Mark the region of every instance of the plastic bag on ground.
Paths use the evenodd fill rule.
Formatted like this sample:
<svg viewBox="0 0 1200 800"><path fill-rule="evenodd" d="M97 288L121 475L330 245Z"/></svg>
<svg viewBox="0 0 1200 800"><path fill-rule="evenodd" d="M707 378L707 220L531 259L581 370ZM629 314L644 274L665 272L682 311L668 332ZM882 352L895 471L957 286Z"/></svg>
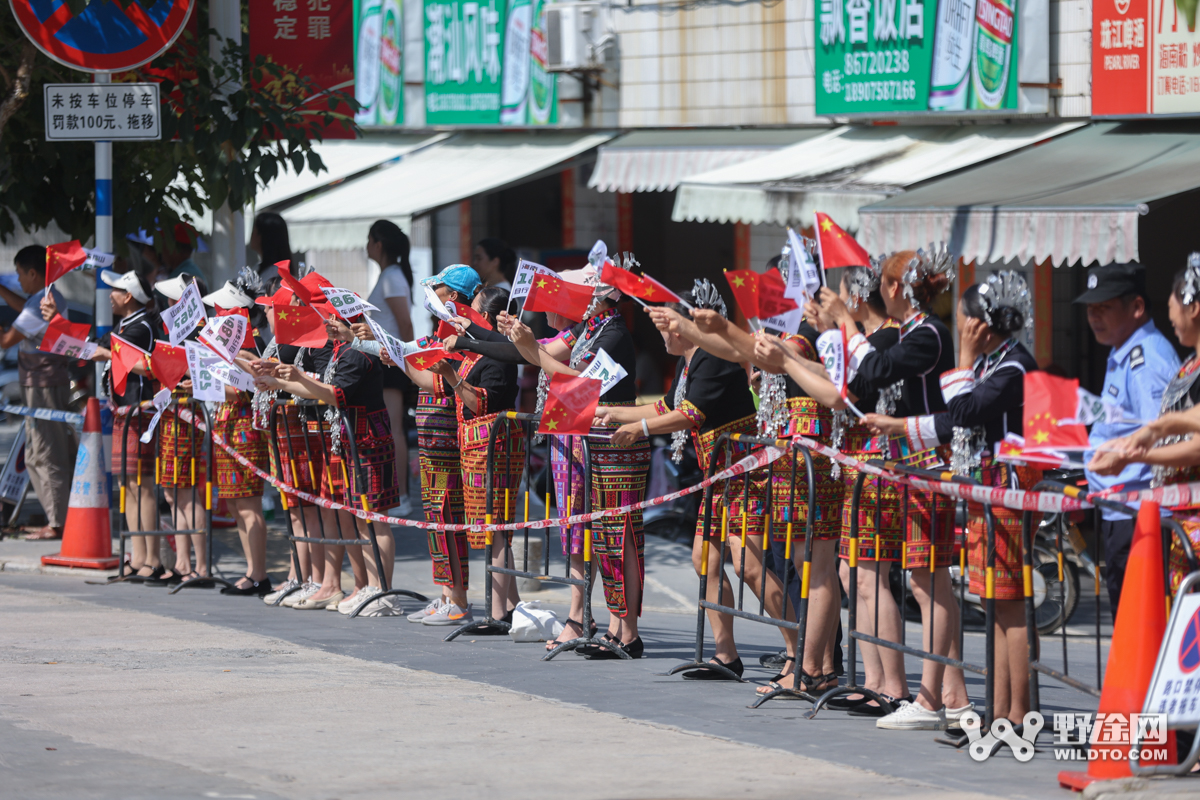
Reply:
<svg viewBox="0 0 1200 800"><path fill-rule="evenodd" d="M548 641L555 638L562 632L564 625L557 618L555 612L542 608L540 601L521 601L513 611L512 625L509 634L515 643Z"/></svg>

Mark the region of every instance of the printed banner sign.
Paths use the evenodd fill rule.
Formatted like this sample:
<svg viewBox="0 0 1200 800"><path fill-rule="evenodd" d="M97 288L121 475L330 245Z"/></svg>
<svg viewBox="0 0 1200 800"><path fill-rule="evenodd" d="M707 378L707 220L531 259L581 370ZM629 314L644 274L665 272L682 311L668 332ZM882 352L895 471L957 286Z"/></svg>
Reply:
<svg viewBox="0 0 1200 800"><path fill-rule="evenodd" d="M156 140L161 139L159 89L158 83L130 83L88 84L73 83L69 84L44 84L45 133L47 141L142 140ZM111 262L100 266L111 266Z"/></svg>
<svg viewBox="0 0 1200 800"><path fill-rule="evenodd" d="M1188 0L1153 3L1148 0L1094 0L1092 8L1092 113L1096 116L1125 116L1155 114L1200 114L1200 32L1195 31L1197 4Z"/></svg>
<svg viewBox="0 0 1200 800"><path fill-rule="evenodd" d="M156 410L146 429L139 439L142 443L148 443L152 440L155 430L160 419L170 402L171 398L171 389L164 388L155 394L151 401Z"/></svg>
<svg viewBox="0 0 1200 800"><path fill-rule="evenodd" d="M347 320L370 311L379 311L377 307L363 300L356 294L346 289L331 287L321 287L321 290L330 304L338 315Z"/></svg>
<svg viewBox="0 0 1200 800"><path fill-rule="evenodd" d="M536 263L520 259L514 278L509 298L510 304L514 301L526 297L532 287L535 274L556 276L553 270Z"/></svg>
<svg viewBox="0 0 1200 800"><path fill-rule="evenodd" d="M816 114L821 115L877 114L941 111L1015 110L1018 106L1018 14L1015 0L819 0L815 24L815 76Z"/></svg>
<svg viewBox="0 0 1200 800"><path fill-rule="evenodd" d="M598 349L590 365L580 373L580 377L584 377L601 381L601 395L609 391L628 375L624 367L616 363L603 349Z"/></svg>
<svg viewBox="0 0 1200 800"><path fill-rule="evenodd" d="M402 3L398 0L354 0L354 63L355 97L361 107L354 120L361 125L395 126L404 123L403 47L404 39Z"/></svg>
<svg viewBox="0 0 1200 800"><path fill-rule="evenodd" d="M225 398L224 384L217 378L216 371L225 365L221 358L206 346L197 342L187 341L185 345L193 387L192 392L194 399L205 401L224 402Z"/></svg>
<svg viewBox="0 0 1200 800"><path fill-rule="evenodd" d="M237 315L230 315L211 319L199 336L200 342L207 346L225 362L231 365L241 349L249 323L247 318Z"/></svg>
<svg viewBox="0 0 1200 800"><path fill-rule="evenodd" d="M198 289L195 283L189 283L178 302L162 311L160 315L167 329L170 344L177 346L198 327L206 320L205 308Z"/></svg>

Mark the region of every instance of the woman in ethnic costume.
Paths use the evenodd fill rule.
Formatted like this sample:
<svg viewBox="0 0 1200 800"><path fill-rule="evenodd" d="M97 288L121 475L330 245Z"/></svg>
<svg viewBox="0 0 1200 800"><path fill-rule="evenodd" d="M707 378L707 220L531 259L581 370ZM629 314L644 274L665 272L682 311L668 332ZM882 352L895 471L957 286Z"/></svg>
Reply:
<svg viewBox="0 0 1200 800"><path fill-rule="evenodd" d="M735 441L715 452L715 444L723 433L757 435L757 420L746 371L740 364L715 357L677 333L663 332L667 353L679 357L673 392L654 404L632 407L613 407L605 410L603 422L621 424L611 440L617 446L627 446L654 435L671 433L673 461L680 463L689 434L694 442L700 467L706 475L722 470L747 454L751 446ZM707 574L721 579L708 581L707 600L716 603L721 589L725 604L733 604L735 595L724 570L724 545L728 541L735 570L745 563L745 581L757 595L760 589L761 543L765 523L763 485L752 480L747 504L744 480L712 486L713 506ZM733 637L733 616L709 610L708 615L716 646L712 661L741 677L744 668ZM717 289L707 280L696 280L693 290L682 295L693 307L711 309L727 317L726 306ZM703 514L697 522L692 556L697 575L702 572L704 523ZM767 605L777 610L782 607L782 587L776 575L769 573ZM684 673L685 680L728 680L727 673L702 669ZM687 313L684 305L670 304L676 312ZM743 555L741 542L747 543Z"/></svg>
<svg viewBox="0 0 1200 800"><path fill-rule="evenodd" d="M883 496L879 497L879 478L867 477L861 490L857 537L859 631L898 641L901 629L900 610L887 586L891 563L899 561L903 539L899 491L894 484L883 480ZM851 412L837 388L827 379L821 364L787 356L775 340L762 338L755 344L758 361L774 371L782 370L821 403L833 409L833 446L850 456L865 460L882 457L886 441L874 434L859 417ZM861 331L873 347L883 351L898 343L899 324L888 315L879 290L879 271L873 267L848 266L840 285L840 296L856 322L856 327L846 335ZM860 645L864 666L864 686L896 700L908 697L903 654L862 641ZM845 487L839 548L841 578L845 591L850 591L848 583L852 526L851 499L858 472L857 468L836 465ZM873 386L860 375L848 373L847 398L859 408L885 413L892 410L880 387ZM887 711L863 696L845 699L836 698L829 704L858 716L882 716ZM816 303L809 303L805 313L823 331L834 327ZM877 604L879 619L875 620Z"/></svg>
<svg viewBox="0 0 1200 800"><path fill-rule="evenodd" d="M755 356L757 338L769 335L762 331L755 336L745 332L714 311L702 309L692 311L692 320L673 310L660 307L649 310L658 328L682 335L717 357L731 361L747 361L764 370L757 416L759 435L769 437L802 435L829 445L832 434L831 410L819 403L788 375L771 373ZM816 507L811 514L814 539L805 648L801 671L802 691L819 692L836 684L837 676L834 647L840 602L836 572L837 541L840 535L844 489L841 479L832 476L832 463L827 457L812 454ZM791 481L792 450L775 463L772 485L772 537L779 540L791 539L793 562L802 570L807 523L810 515L802 462L798 462L794 502ZM781 338L790 353L814 361L817 331L804 321L796 334L784 334ZM788 657L779 674L758 693L765 694L781 688L792 688L794 677L795 632L784 629ZM795 619L795 608L787 610L787 619ZM768 268L774 268L781 262L773 260Z"/></svg>
<svg viewBox="0 0 1200 800"><path fill-rule="evenodd" d="M203 493L206 485L207 463L204 457L204 435L198 428L181 420L175 410L168 410L161 416L158 431L158 481L171 508L172 529L202 530L204 526L205 508ZM176 535L176 565L171 574L164 574L159 580L167 584L207 577L207 537L204 533ZM175 305L183 295L188 283L194 282L202 296L207 291L204 282L197 277L185 274L179 277L157 282L153 288L167 298L169 307ZM203 418L191 399L192 381L189 377L179 383L171 397L185 405L193 405L192 412ZM200 319L198 326L184 337L184 341L197 341L206 320ZM191 549L195 547L195 569L191 565Z"/></svg>
<svg viewBox="0 0 1200 800"><path fill-rule="evenodd" d="M1184 270L1177 274L1168 303L1169 317L1179 344L1194 351L1182 365L1163 393L1160 418L1144 426L1131 436L1110 442L1106 450L1096 452L1087 468L1100 474L1116 475L1131 461L1153 465L1152 488L1200 481L1200 436L1185 432L1190 426L1179 424L1186 421L1183 413L1195 407L1200 400L1200 253L1192 253ZM1176 519L1186 531L1195 553L1200 553L1200 505L1174 509ZM1173 596L1189 570L1181 546L1172 539L1168 562L1171 592Z"/></svg>
<svg viewBox="0 0 1200 800"><path fill-rule="evenodd" d="M237 523L239 535L247 563L247 573L234 586L223 589L223 594L264 596L273 590L266 572L266 528L262 505L263 480L214 442L213 448L218 494ZM212 417L214 432L222 436L227 444L260 469L265 470L269 463L267 438L253 425L252 393L225 386L226 401L217 405ZM214 307L218 316L244 315L248 322L246 337L242 344L242 356L250 360L258 359L264 348L258 330L250 321L250 312L259 313L254 301L262 294L262 283L255 272L246 267L235 282L228 282L219 290L202 298L205 304Z"/></svg>
<svg viewBox="0 0 1200 800"><path fill-rule="evenodd" d="M503 425L495 439L493 457L495 465L491 489L491 514L489 520L487 482L489 436L500 414L514 409L517 391L516 367L472 352L465 354L460 363L445 358L423 371L406 364L407 374L423 391L450 396L455 399L462 475L464 518L465 524L501 524L514 518L520 479L524 468L525 438L519 426ZM423 624L434 626L453 626L473 621L473 609L467 600L466 557L456 549L450 552L451 573L457 577L450 586L449 598L442 608L422 620ZM511 532L493 534L471 531L465 537L471 549L484 549L491 540L488 557L492 566L511 567ZM515 578L497 573L492 579L492 613L495 618L511 620L511 612L519 601ZM508 290L490 286L477 293L471 307L494 325L496 317L508 304Z"/></svg>
<svg viewBox="0 0 1200 800"><path fill-rule="evenodd" d="M537 342L529 328L506 314L501 315L499 330L509 336L526 360L541 367L544 375L539 384L539 410L551 373L576 375L585 370L601 349L628 374L602 396L596 414L601 419L609 406L632 406L636 401L636 355L632 335L616 305L621 292L600 282L596 266L563 274L564 279L593 287L593 300L582 321L549 342ZM638 631L644 573L644 533L641 509L600 519L592 525L593 551L600 566L610 618L606 639L619 643L631 657L640 657L644 649ZM651 458L649 440L641 440L628 447L617 447L610 438L616 424L593 426L589 440L593 511L636 504L644 499ZM569 550L572 578L584 578L581 525L563 531L565 552ZM579 630L584 599L581 588L573 587L567 632L561 638L585 635ZM582 506L582 479L569 478L573 495L566 505L574 512ZM598 646L579 648L588 658L605 659L619 657ZM560 449L560 480L566 479L566 453ZM579 449L570 456L572 463L580 463ZM559 507L564 508L560 494Z"/></svg>
<svg viewBox="0 0 1200 800"><path fill-rule="evenodd" d="M907 437L910 449L951 443L950 467L954 473L970 477L987 486L1030 489L1040 478L1040 470L993 461L994 446L1009 434L1022 435L1025 374L1037 370L1037 362L1017 337L1032 324L1032 305L1025 281L1016 272L1004 271L991 275L986 282L970 286L959 302L957 325L960 335L958 368L942 373L940 384L947 411L906 419L872 414L871 424L885 434ZM996 603L995 714L1020 724L1029 708L1027 631L1025 626L1021 512L997 506L992 508L995 521L995 552L994 595ZM986 515L982 504L968 503L967 549L971 592L984 597L987 559ZM930 711L913 703L895 713L897 723L926 718ZM945 719L952 724L963 709L945 708Z"/></svg>
<svg viewBox="0 0 1200 800"><path fill-rule="evenodd" d="M930 303L950 285L953 277L953 258L941 247L931 247L931 251L902 251L883 259L880 290L889 315L901 323L898 343L887 350L876 350L861 333L849 339L847 358L858 363L857 374L890 398L897 396L894 386L899 385L899 395L895 400L895 416L907 417L913 426L917 417L945 411L938 376L954 367L954 346L948 328L927 310ZM954 503L944 496L908 489L903 500L905 535L900 567L912 570L914 596L918 602L931 651L957 658L959 613L948 574L954 551ZM931 719L914 719L896 720L885 717L877 721L878 727L891 728L900 724L944 728L943 704L961 714L969 705L961 670L925 659L919 700L902 708L924 709ZM949 448L934 444L913 446L905 435L888 436L889 455L904 465L928 468L942 465L949 457ZM842 326L853 325L853 318L840 298L822 295L823 313ZM930 632L931 602L936 597L935 631ZM931 554L936 558L931 576L930 566Z"/></svg>

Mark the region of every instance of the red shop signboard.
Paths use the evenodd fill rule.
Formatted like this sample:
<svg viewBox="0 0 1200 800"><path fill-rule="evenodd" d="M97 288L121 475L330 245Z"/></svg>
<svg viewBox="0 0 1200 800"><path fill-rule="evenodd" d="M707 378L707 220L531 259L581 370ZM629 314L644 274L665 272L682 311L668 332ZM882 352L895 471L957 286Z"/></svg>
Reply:
<svg viewBox="0 0 1200 800"><path fill-rule="evenodd" d="M353 0L255 0L249 4L249 32L251 59L261 55L301 75L312 78L323 89L341 91L354 96ZM338 123L325 129L324 138L354 138L352 130ZM330 105L318 95L308 100L314 108L327 109ZM348 106L340 104L336 111L348 115L352 114Z"/></svg>
<svg viewBox="0 0 1200 800"><path fill-rule="evenodd" d="M1093 0L1092 61L1092 113L1096 116L1132 116L1139 115L1200 114L1200 34L1196 33L1195 9L1182 9L1171 0Z"/></svg>

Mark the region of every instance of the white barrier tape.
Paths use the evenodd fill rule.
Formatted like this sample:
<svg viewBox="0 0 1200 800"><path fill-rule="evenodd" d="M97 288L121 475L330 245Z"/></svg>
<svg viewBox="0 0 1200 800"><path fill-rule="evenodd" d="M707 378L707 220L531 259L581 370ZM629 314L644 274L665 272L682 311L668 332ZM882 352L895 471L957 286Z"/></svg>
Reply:
<svg viewBox="0 0 1200 800"><path fill-rule="evenodd" d="M431 523L392 517L339 503L301 491L265 472L228 445L220 434L212 432L212 440L242 465L273 486L288 494L330 510L343 510L363 519L426 530L449 531L505 531L570 526L663 504L704 489L717 482L741 475L768 465L782 456L784 451L774 447L766 447L743 458L728 468L699 483L677 492L626 506L562 518L554 518L524 522L487 525L476 525ZM204 423L196 422L190 411L179 409L179 418L205 431Z"/></svg>
<svg viewBox="0 0 1200 800"><path fill-rule="evenodd" d="M1163 506L1174 508L1200 505L1200 481L1191 483L1171 485L1150 489L1124 492L1119 489L1111 489L1096 493L1090 496L1125 504L1144 501L1155 502Z"/></svg>
<svg viewBox="0 0 1200 800"><path fill-rule="evenodd" d="M7 413L31 417L44 420L69 423L79 425L83 425L83 414L59 410L36 408L4 404L0 409Z"/></svg>

